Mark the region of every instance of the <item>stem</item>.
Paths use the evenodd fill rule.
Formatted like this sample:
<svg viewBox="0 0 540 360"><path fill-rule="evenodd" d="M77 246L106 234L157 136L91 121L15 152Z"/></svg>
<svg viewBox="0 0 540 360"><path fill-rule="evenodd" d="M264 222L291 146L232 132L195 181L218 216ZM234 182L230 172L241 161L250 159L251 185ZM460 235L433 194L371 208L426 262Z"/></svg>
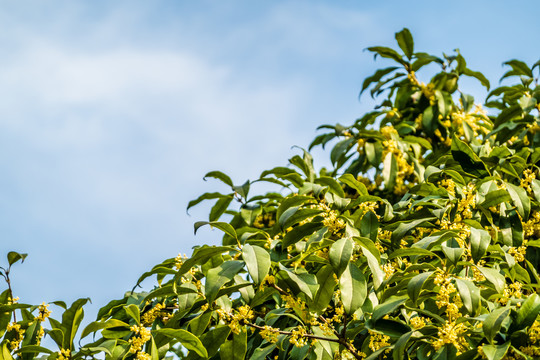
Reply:
<svg viewBox="0 0 540 360"><path fill-rule="evenodd" d="M12 305L13 303L13 293L9 276L10 268L12 266L10 266L6 269L4 269L4 274L2 274L7 284L8 288L9 298L11 299ZM13 312L13 316L14 322L17 322L16 318L16 314L15 309Z"/></svg>

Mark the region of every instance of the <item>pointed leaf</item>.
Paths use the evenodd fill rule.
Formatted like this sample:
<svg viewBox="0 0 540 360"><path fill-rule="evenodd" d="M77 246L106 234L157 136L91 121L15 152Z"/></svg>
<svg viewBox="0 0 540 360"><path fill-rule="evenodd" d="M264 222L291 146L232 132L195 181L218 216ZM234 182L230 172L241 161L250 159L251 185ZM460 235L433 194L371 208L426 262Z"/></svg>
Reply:
<svg viewBox="0 0 540 360"><path fill-rule="evenodd" d="M271 265L270 255L267 250L258 246L247 244L242 247L242 255L247 267L248 271L250 275L253 280L257 285L261 283L268 273Z"/></svg>
<svg viewBox="0 0 540 360"><path fill-rule="evenodd" d="M199 338L194 335L186 330L178 329L173 329L163 328L165 329L154 330L153 332L167 337L172 338L178 341L187 349L194 352L200 356L204 358L208 358L208 353L205 347Z"/></svg>
<svg viewBox="0 0 540 360"><path fill-rule="evenodd" d="M341 292L341 298L346 313L350 315L363 305L367 296L367 283L363 273L354 263L349 263L348 266L343 273L339 281L339 285Z"/></svg>
<svg viewBox="0 0 540 360"><path fill-rule="evenodd" d="M342 238L334 243L330 248L329 253L329 260L338 278L340 277L343 272L347 267L351 258L353 251L353 244L351 240L347 238Z"/></svg>

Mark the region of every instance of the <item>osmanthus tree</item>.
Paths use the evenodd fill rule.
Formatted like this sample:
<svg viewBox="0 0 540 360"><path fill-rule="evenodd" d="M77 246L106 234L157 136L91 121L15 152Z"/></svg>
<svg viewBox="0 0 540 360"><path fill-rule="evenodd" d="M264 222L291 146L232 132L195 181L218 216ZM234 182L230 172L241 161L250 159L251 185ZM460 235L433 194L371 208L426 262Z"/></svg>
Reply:
<svg viewBox="0 0 540 360"><path fill-rule="evenodd" d="M221 180L229 191L206 193L190 203L189 208L203 201L213 201L208 221L198 222L194 227L211 226L224 232L222 246L197 246L189 258L179 256L158 264L138 280L157 277L156 287L150 292L129 291L123 299L114 300L100 310L96 319L78 334L86 298L68 305L55 301L51 318L47 304L32 306L16 302L8 277L12 265L25 255L8 253L8 266L0 270L9 285L0 298L1 358L104 359L351 359L540 359L540 305L538 268L540 264L540 182L537 178L540 159L540 88L537 83L540 61L530 67L519 60L507 61L506 85L489 92L485 105L475 104L473 97L462 92L459 81L463 76L476 78L489 90L489 82L481 73L470 70L459 52L441 57L415 51L410 32L406 28L395 35L400 50L383 47L367 48L394 65L379 70L364 81L361 92L368 91L381 103L350 126L321 126L324 131L310 146L330 146L331 169L316 170L308 150L289 159L289 167L277 167L263 172L258 180L236 185L222 172L210 172L207 177ZM253 195L248 192L253 182L270 182L277 191ZM39 346L44 334L58 345L54 350ZM423 82L420 73L426 67L432 78Z"/></svg>

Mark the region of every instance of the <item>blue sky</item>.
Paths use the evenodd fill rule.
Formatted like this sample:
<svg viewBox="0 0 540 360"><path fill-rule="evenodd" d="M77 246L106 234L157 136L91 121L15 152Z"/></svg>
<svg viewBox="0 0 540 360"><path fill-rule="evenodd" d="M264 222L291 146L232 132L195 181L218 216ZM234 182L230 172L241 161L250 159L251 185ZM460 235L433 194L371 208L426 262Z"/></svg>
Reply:
<svg viewBox="0 0 540 360"><path fill-rule="evenodd" d="M380 66L364 48L376 45L394 46L394 33L407 26L413 33L417 49L437 54L459 48L473 70L482 70L494 84L502 74L501 62L515 57L531 63L539 59L537 38L540 33L535 1L456 1L443 3L432 1L339 1L114 1L77 2L52 0L48 1L0 2L0 210L1 254L13 250L30 253L26 263L13 269L14 291L24 302L36 303L61 299L69 301L86 296L93 298L92 317L97 308L131 288L139 275L163 259L191 251L193 245L219 242L220 234L204 228L194 237L192 223L206 219L208 208L203 206L185 214L186 203L205 191L226 190L216 182L201 180L209 170L223 170L239 183L254 178L265 169L284 164L295 152L293 145L306 147L316 134L316 126L326 123L350 123L370 107L369 98L357 99L362 80ZM485 93L480 86L470 81L467 90L481 98ZM325 154L318 162L319 166L327 162Z"/></svg>

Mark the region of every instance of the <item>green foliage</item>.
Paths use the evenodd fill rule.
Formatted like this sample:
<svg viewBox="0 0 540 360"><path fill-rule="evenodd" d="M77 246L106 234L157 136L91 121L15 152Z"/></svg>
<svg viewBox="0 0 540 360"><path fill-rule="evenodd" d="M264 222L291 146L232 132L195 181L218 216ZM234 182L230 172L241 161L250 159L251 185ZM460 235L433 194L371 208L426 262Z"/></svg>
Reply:
<svg viewBox="0 0 540 360"><path fill-rule="evenodd" d="M316 170L308 150L290 159L290 166L264 170L259 179L236 186L224 172L212 171L205 177L220 180L230 191L207 193L189 203L188 209L204 201L214 201L208 220L195 223L195 230L206 224L223 232L222 246L197 246L190 258L175 257L158 264L138 280L156 276L156 288L149 292L130 292L122 299L112 301L100 310L97 318L76 337L86 299L77 300L68 308L64 303L54 303L63 315L58 321L49 316L46 304L31 306L15 302L8 277L12 265L27 255L8 254L8 267L0 272L9 286L0 296L0 333L3 359L40 357L51 359L103 358L108 359L161 359L168 356L183 359L491 359L536 359L540 357L540 301L539 290L540 240L540 183L537 179L540 156L540 89L537 75L540 61L531 67L518 60L507 61L506 84L490 91L483 106L459 88L461 76L474 77L489 90L490 82L479 72L469 69L460 52L439 57L416 51L411 33L406 28L395 35L399 49L372 46L367 50L394 63L365 79L361 90L382 101L350 126L325 125L310 146L330 146L331 169ZM278 191L249 196L250 184L266 181ZM55 350L39 347L44 333L59 346ZM426 67L435 74L424 84L418 73Z"/></svg>

